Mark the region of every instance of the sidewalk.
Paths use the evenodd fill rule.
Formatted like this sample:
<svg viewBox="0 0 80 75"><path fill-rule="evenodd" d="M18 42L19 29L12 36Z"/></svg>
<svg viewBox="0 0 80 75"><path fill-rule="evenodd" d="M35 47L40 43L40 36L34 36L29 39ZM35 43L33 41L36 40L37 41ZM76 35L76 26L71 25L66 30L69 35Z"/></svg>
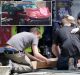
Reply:
<svg viewBox="0 0 80 75"><path fill-rule="evenodd" d="M37 72L28 73L20 74L18 75L80 75L80 70L76 71L72 70L74 71L64 71L52 70L44 69L42 69Z"/></svg>

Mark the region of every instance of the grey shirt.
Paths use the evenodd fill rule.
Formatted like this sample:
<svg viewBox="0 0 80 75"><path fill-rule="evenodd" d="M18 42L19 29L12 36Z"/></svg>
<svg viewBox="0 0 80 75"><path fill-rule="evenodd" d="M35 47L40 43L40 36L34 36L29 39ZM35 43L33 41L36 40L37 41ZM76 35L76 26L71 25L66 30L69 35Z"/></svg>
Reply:
<svg viewBox="0 0 80 75"><path fill-rule="evenodd" d="M20 50L24 50L24 49L29 47L33 45L38 45L38 39L33 33L27 32L22 32L20 33L19 33L11 37L11 39L7 41L7 44L11 45L12 47L17 48L15 49L19 51Z"/></svg>

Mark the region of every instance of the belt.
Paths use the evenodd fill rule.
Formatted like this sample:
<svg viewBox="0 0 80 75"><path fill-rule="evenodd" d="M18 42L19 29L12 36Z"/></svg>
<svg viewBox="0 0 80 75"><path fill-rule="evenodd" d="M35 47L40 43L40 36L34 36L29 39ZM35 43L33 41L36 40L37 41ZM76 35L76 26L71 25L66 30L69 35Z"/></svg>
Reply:
<svg viewBox="0 0 80 75"><path fill-rule="evenodd" d="M16 49L12 46L8 44L5 45L5 49L4 53L7 54L13 54L20 53L20 52L24 53L24 52L20 50L18 51L16 50L18 49Z"/></svg>
<svg viewBox="0 0 80 75"><path fill-rule="evenodd" d="M22 51L6 51L3 53L8 54L12 54L21 53L25 53Z"/></svg>

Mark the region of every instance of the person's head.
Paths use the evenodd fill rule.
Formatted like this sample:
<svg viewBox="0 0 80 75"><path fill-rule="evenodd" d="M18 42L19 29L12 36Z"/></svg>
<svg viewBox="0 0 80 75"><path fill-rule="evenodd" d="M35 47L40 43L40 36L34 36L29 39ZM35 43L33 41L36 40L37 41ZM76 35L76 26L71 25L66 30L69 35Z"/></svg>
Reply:
<svg viewBox="0 0 80 75"><path fill-rule="evenodd" d="M77 22L79 26L80 24L80 14L79 12L77 19Z"/></svg>
<svg viewBox="0 0 80 75"><path fill-rule="evenodd" d="M66 25L70 25L68 20L68 16L66 15L62 17L61 21L64 27L65 24Z"/></svg>
<svg viewBox="0 0 80 75"><path fill-rule="evenodd" d="M63 25L72 26L70 25L75 24L75 20L73 16L68 15L64 15L66 16L63 16L62 21Z"/></svg>
<svg viewBox="0 0 80 75"><path fill-rule="evenodd" d="M77 24L75 22L75 18L72 16L68 15L68 21L72 24Z"/></svg>
<svg viewBox="0 0 80 75"><path fill-rule="evenodd" d="M31 28L30 31L32 33L38 38L41 38L41 33L39 29L35 27L33 28Z"/></svg>

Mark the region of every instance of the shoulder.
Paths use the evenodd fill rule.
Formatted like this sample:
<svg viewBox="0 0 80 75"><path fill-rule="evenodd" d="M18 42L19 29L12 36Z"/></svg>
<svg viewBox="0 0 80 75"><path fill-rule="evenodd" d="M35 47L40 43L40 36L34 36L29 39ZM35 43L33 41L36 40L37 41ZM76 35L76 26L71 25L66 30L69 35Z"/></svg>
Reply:
<svg viewBox="0 0 80 75"><path fill-rule="evenodd" d="M21 32L17 34L15 35L31 35L31 33L29 32Z"/></svg>

